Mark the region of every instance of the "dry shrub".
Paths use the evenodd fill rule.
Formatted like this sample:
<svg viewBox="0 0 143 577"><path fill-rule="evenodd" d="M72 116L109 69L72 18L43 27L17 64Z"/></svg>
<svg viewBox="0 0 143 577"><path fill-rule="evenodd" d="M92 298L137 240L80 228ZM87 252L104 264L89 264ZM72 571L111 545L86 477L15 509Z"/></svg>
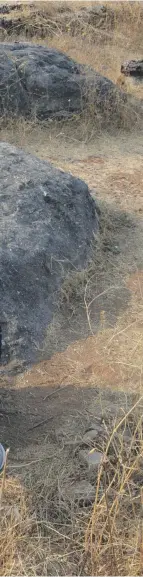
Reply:
<svg viewBox="0 0 143 577"><path fill-rule="evenodd" d="M90 575L142 575L143 566L142 549L143 545L142 534L142 475L143 453L142 422L142 403L143 397L136 402L134 406L119 422L115 424L104 453L104 458L98 474L95 500L92 513L87 528L85 538L85 552L84 563L88 569ZM140 405L140 412L137 410Z"/></svg>
<svg viewBox="0 0 143 577"><path fill-rule="evenodd" d="M17 478L7 478L3 495L0 505L0 516L1 520L0 529L0 570L1 576L16 574L24 574L23 568L24 558L24 550L26 552L28 540L30 535L31 521L28 510L26 493L19 479ZM0 487L2 483L2 479L0 479ZM26 567L28 558L26 561Z"/></svg>
<svg viewBox="0 0 143 577"><path fill-rule="evenodd" d="M71 57L83 64L90 66L98 72L107 77L116 83L120 74L121 64L124 60L131 59L142 58L143 41L142 36L142 29L143 11L142 2L107 2L107 14L109 10L114 12L114 21L110 18L106 20L104 26L94 26L84 19L76 17L76 10L79 9L79 4L74 11L74 20L71 18L67 24L67 31L61 35L50 39L50 45L60 49L65 52ZM142 98L142 87L138 88L138 85L130 84L126 82L125 87L125 91L133 92L138 98ZM71 7L74 4L70 3Z"/></svg>

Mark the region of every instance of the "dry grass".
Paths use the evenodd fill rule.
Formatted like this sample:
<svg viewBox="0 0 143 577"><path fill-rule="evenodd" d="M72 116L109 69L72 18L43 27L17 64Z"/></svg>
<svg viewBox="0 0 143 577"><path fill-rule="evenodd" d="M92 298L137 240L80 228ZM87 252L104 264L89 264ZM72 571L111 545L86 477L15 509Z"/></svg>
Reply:
<svg viewBox="0 0 143 577"><path fill-rule="evenodd" d="M25 491L19 479L13 478L6 479L5 488L3 492L3 498L0 504L1 523L0 532L0 569L1 575L7 575L18 574L23 574L23 564L21 552L25 547L29 539L29 533L28 529L30 528L28 513L27 500ZM27 565L27 558L26 563Z"/></svg>
<svg viewBox="0 0 143 577"><path fill-rule="evenodd" d="M143 453L142 430L142 416L136 419L133 408L114 428L107 444L105 452L106 457L110 456L108 462L104 460L98 475L95 500L91 517L86 531L85 542L85 553L90 556L89 566L92 575L112 575L141 575L143 569L142 546L143 548L142 533L142 461ZM121 431L121 424L126 427L129 416L134 418L130 429L131 441L125 451L124 441L124 437ZM101 492L101 487L105 490ZM137 409L137 403L134 409Z"/></svg>
<svg viewBox="0 0 143 577"><path fill-rule="evenodd" d="M64 303L67 318L73 317L74 329L76 325L76 311L80 305L86 313L90 336L73 342L61 353L57 352L51 359L42 362L28 371L22 376L17 378L17 387L49 386L58 384L89 387L102 387L120 391L120 390L142 394L143 376L142 354L143 338L143 275L141 270L128 276L123 285L119 277L114 280L113 285L106 284L106 270L102 259L101 263L103 287L99 294L98 287L97 266L97 259L93 271L86 271L86 274L76 273L65 280L62 290L62 307ZM129 289L132 297L125 313L119 315L116 324L113 312L113 327L109 326L108 313L108 306L110 311L110 323L111 321L111 305L113 297L117 301L123 289ZM48 350L51 330L53 338L59 342L58 325L57 318L48 329L47 338L45 342L45 351ZM98 321L98 333L94 335L94 330L96 330ZM107 306L107 299L109 299L109 305Z"/></svg>
<svg viewBox="0 0 143 577"><path fill-rule="evenodd" d="M120 73L121 63L127 59L135 59L142 58L143 42L142 33L143 6L142 2L106 2L107 10L107 17L103 23L98 19L97 26L94 22L89 23L85 16L80 15L80 11L81 7L94 4L93 2L55 2L36 2L33 8L27 2L23 4L23 8L22 12L18 10L4 16L8 20L13 19L13 28L10 34L5 33L3 40L9 40L16 38L18 33L20 38L27 39L53 47L64 52L82 64L90 66L98 72L112 80L116 84L120 85ZM143 98L143 90L142 85L138 85L126 78L122 86L123 90L132 94L139 98ZM112 18L112 12L114 12L114 21ZM17 21L21 19L20 23Z"/></svg>
<svg viewBox="0 0 143 577"><path fill-rule="evenodd" d="M75 450L76 434L71 433L69 421L69 433L56 443L53 435L53 444L47 434L42 443L37 438L37 444L20 450L18 461L8 461L7 476L0 505L1 524L0 531L0 572L2 577L17 575L104 575L142 575L143 568L142 511L142 475L143 453L142 420L143 399L142 394L143 298L143 274L138 271L127 278L126 283L132 293L132 302L130 308L118 321L115 327L110 329L106 328L106 319L102 314L100 332L96 335L72 345L63 353L55 355L51 360L41 363L17 379L16 388L27 387L31 395L32 388L61 383L88 387L98 385L117 389L125 391L134 389L135 399L130 409L125 409L126 405L120 405L120 417L115 415L113 404L110 413L110 421L105 415L101 434L94 445L96 449L103 452L104 459L99 469L92 473L92 484L95 489L95 499L92 506L78 506L69 490L78 480L87 479L88 473L86 467L81 466ZM72 410L66 413L67 424ZM86 299L91 309L87 290ZM81 418L84 423L84 411ZM0 489L2 484L2 475L0 481Z"/></svg>
<svg viewBox="0 0 143 577"><path fill-rule="evenodd" d="M142 3L138 2L128 3L130 2L120 2L110 3L109 1L106 8L114 10L115 16L114 25L110 27L110 19L106 26L93 29L93 25L85 24L82 34L76 35L76 40L74 35L70 34L70 25L67 33L50 40L50 44L66 52L70 56L81 63L91 66L100 73L108 77L114 82L116 83L120 74L121 63L126 59L141 58L143 45L142 44ZM131 91L131 85L126 80L126 88L128 92L128 85ZM135 90L132 82L133 90Z"/></svg>
<svg viewBox="0 0 143 577"><path fill-rule="evenodd" d="M118 321L114 328L106 328L106 319L102 314L100 331L97 335L71 345L64 353L55 355L50 361L46 361L35 367L17 380L18 387L40 387L45 381L45 386L70 383L76 386L91 386L109 387L125 391L130 390L135 392L137 399L131 409L127 413L121 405L122 418L114 418L114 409L110 423L105 421L105 427L106 435L102 438L98 437L96 449L102 451L105 458L99 470L92 476L92 480L95 484L95 499L92 509L87 507L77 507L72 500L68 501L67 488L78 479L86 478L87 470L81 470L74 451L67 456L61 450L60 457L60 464L53 462L52 475L50 470L47 485L45 467L42 461L42 480L33 481L31 476L30 486L33 494L33 503L36 519L38 514L37 532L40 522L40 537L36 537L36 522L34 528L33 544L37 538L39 547L33 560L35 573L38 574L37 555L41 555L41 574L54 574L55 566L58 574L111 575L142 575L143 567L142 547L142 474L143 452L142 423L142 387L143 303L142 272L138 271L126 279L126 284L132 292L132 301L129 309ZM88 314L91 310L90 299L86 290L86 302L88 302ZM50 526L50 551L47 555L47 542L49 538L49 524ZM27 569L22 558L21 565L26 574ZM79 278L83 289L83 275ZM33 574L33 565L29 570L29 574ZM76 298L72 291L69 296ZM74 284L75 292L79 288ZM45 524L45 506L47 519ZM59 551L55 560L55 551ZM92 314L89 319L92 323Z"/></svg>
<svg viewBox="0 0 143 577"><path fill-rule="evenodd" d="M81 471L74 458L68 463L64 462L60 453L60 467L56 474L52 467L45 468L46 460L41 462L42 472L42 480L40 474L40 462L36 464L39 468L39 477L33 467L32 461L28 466L28 473L24 473L24 483L30 488L24 489L22 478L15 476L7 476L0 506L1 521L0 534L0 566L1 576L24 575L63 575L67 574L76 575L82 574L87 575L142 575L143 566L142 551L142 467L143 451L142 428L142 399L138 399L130 410L111 426L105 426L105 438L97 448L103 451L104 458L98 471L92 474L92 484L94 478L95 490L95 500L92 508L83 506L79 508L69 496L68 492L69 482L80 478Z"/></svg>

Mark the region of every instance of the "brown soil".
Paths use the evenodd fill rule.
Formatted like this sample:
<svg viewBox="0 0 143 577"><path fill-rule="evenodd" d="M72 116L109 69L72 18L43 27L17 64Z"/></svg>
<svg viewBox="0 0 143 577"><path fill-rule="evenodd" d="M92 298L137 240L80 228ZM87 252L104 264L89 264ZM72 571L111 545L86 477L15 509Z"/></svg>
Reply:
<svg viewBox="0 0 143 577"><path fill-rule="evenodd" d="M75 145L70 144L67 151L67 142L61 139L61 145L59 149L59 138L52 137L46 148L46 133L39 133L38 150L36 146L37 135L27 142L23 141L23 147L32 152L36 149L39 157L53 161L60 168L71 171L75 175L84 178L92 189L92 194L112 208L116 207L129 212L131 217L138 216L133 229L130 225L124 228L120 219L114 229L114 238L110 241L119 244L120 254L114 256L112 264L114 271L114 284L119 283L121 300L117 306L118 296L115 290L110 298L100 298L95 302L93 324L93 334L83 328L76 334L81 334L80 340L68 334L68 323L76 325L76 316L66 313L70 319L66 324L67 341L61 346L62 336L57 324L59 318L55 319L54 338L57 333L58 348L64 350L55 354L48 360L44 360L16 378L9 371L9 376L4 375L1 379L1 409L3 405L3 394L5 399L10 396L10 404L14 413L13 418L2 410L1 431L1 439L6 439L9 445L14 434L17 443L17 430L22 430L19 439L23 436L25 447L29 443L27 431L33 422L43 420L48 415L52 416L52 427L56 427L57 422L62 416L62 421L67 422L70 417L72 410L83 413L88 402L92 405L92 394L94 400L95 390L104 388L116 391L141 391L142 357L142 326L143 322L142 313L143 278L142 241L143 236L142 221L142 187L143 181L142 158L142 145L139 137L136 141L139 150L135 153L135 144L130 137L127 141L119 139L113 140L99 139L96 145L89 145L86 155L86 144L79 145L76 155ZM105 280L106 273L97 270L96 287L97 295L107 290L107 297L111 284L110 251L107 255L109 270L109 274ZM40 427L30 432L30 444L33 438L40 445ZM112 325L109 318L111 312L114 320ZM51 427L51 418L49 426L46 422L46 431ZM45 395L51 395L48 400L44 401ZM22 422L20 410L24 416ZM73 343L66 347L72 339ZM48 347L44 355L48 355ZM98 317L98 333L97 330L97 315ZM12 432L14 423L15 434ZM56 392L57 387L61 389Z"/></svg>

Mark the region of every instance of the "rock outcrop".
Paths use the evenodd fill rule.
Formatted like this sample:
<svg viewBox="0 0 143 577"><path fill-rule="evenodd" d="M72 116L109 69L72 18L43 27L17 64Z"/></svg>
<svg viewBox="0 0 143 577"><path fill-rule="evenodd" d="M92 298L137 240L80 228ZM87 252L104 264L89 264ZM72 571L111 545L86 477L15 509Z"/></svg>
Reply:
<svg viewBox="0 0 143 577"><path fill-rule="evenodd" d="M2 329L2 362L16 357L30 361L35 360L40 345L43 341L46 328L51 320L57 298L57 292L67 270L82 268L85 264L90 254L90 246L93 236L98 228L98 219L95 203L91 196L87 185L81 180L54 168L50 163L38 159L7 143L0 142L0 164L1 168L0 191L1 214L0 219L0 325Z"/></svg>
<svg viewBox="0 0 143 577"><path fill-rule="evenodd" d="M96 117L98 112L103 116L104 120L109 116L111 122L120 115L119 111L120 107L127 99L126 95L121 92L111 81L88 67L79 65L64 54L54 49L48 48L42 46L16 42L12 44L0 43L0 116L9 115L15 116L20 115L25 117L42 120L61 118L67 119L75 115L81 114L85 109L89 108L89 114Z"/></svg>

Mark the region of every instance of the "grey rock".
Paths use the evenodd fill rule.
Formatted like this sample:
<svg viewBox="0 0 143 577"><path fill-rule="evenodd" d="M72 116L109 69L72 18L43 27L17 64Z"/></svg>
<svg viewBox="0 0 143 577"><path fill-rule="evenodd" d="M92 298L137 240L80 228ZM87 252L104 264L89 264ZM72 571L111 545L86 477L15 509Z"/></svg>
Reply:
<svg viewBox="0 0 143 577"><path fill-rule="evenodd" d="M96 467L100 465L104 458L104 454L101 452L95 450L95 449L90 452L89 451L88 458L88 462L90 467L96 466L94 467Z"/></svg>
<svg viewBox="0 0 143 577"><path fill-rule="evenodd" d="M85 265L90 254L90 246L93 235L98 229L98 220L95 203L91 196L87 185L81 180L54 168L50 163L42 161L35 157L4 142L0 142L0 164L1 168L0 191L1 212L0 221L0 318L5 346L3 353L3 359L10 357L10 359L18 358L30 361L40 356L39 348L44 338L45 332L56 306L57 293L63 279L63 275L74 267L81 268Z"/></svg>
<svg viewBox="0 0 143 577"><path fill-rule="evenodd" d="M117 110L116 95L118 99L118 111L120 102L125 103L128 97L123 93L108 79L88 67L79 65L64 54L53 49L37 45L16 42L14 43L0 43L0 115L10 115L14 116L21 115L25 117L36 118L40 120L67 118L79 114L90 104L93 116L95 111L96 116L98 108L102 113L105 111L107 117L107 107L109 107L110 113L110 120L117 117Z"/></svg>
<svg viewBox="0 0 143 577"><path fill-rule="evenodd" d="M97 469L101 463L103 459L104 456L103 453L95 450L93 452L89 452L89 451L85 449L86 450L80 450L79 453L79 458L82 463L86 464L89 468L93 468Z"/></svg>
<svg viewBox="0 0 143 577"><path fill-rule="evenodd" d="M40 119L59 116L60 117L69 116L71 112L78 112L81 107L81 92L78 80L79 71L74 63L66 56L55 50L33 45L17 43L11 44L0 44L0 75L1 79L0 90L0 110L1 114L7 113L22 114L26 116L35 116Z"/></svg>
<svg viewBox="0 0 143 577"><path fill-rule="evenodd" d="M84 434L83 439L83 443L85 443L89 445L97 438L102 431L102 427L98 427L97 425L97 428L91 429Z"/></svg>
<svg viewBox="0 0 143 577"><path fill-rule="evenodd" d="M121 66L121 73L122 73L127 76L132 76L137 77L143 79L143 60L131 60L124 62Z"/></svg>

